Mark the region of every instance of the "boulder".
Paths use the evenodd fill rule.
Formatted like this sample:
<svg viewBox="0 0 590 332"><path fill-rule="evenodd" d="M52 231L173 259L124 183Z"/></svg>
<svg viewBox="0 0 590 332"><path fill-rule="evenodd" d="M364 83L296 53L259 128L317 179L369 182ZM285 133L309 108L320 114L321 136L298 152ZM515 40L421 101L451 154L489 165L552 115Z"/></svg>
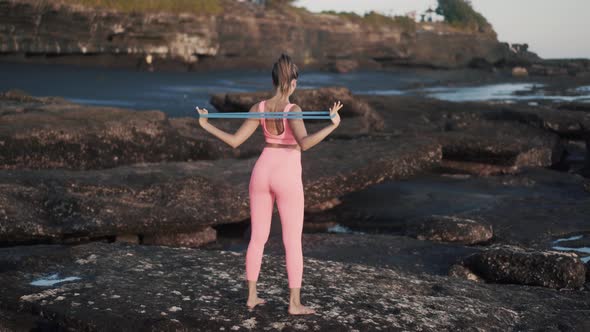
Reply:
<svg viewBox="0 0 590 332"><path fill-rule="evenodd" d="M464 266L459 264L453 264L449 270L448 275L451 277L469 280L472 281L480 282L481 278Z"/></svg>
<svg viewBox="0 0 590 332"><path fill-rule="evenodd" d="M472 244L484 243L490 241L493 236L492 226L475 220L456 216L445 216L433 215L428 217L408 222L408 229L406 233L420 240L429 240L434 241L459 243L471 245Z"/></svg>
<svg viewBox="0 0 590 332"><path fill-rule="evenodd" d="M332 62L327 64L327 66L326 66L328 70L337 73L346 73L357 70L359 67L359 61L354 60L350 60L343 59L339 60L336 60Z"/></svg>
<svg viewBox="0 0 590 332"><path fill-rule="evenodd" d="M522 67L514 67L512 70L512 76L517 77L521 77L528 76L528 72L526 68Z"/></svg>
<svg viewBox="0 0 590 332"><path fill-rule="evenodd" d="M507 283L555 288L581 288L585 282L585 267L576 254L553 251L547 251L523 248L518 246L498 245L466 257L463 261L463 265L488 282L501 283Z"/></svg>

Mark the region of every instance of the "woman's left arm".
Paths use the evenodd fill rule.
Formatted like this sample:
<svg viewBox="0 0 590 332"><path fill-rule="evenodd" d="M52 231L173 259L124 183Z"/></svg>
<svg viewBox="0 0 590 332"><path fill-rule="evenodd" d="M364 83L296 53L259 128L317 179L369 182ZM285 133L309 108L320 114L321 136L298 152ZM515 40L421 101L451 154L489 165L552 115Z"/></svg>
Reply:
<svg viewBox="0 0 590 332"><path fill-rule="evenodd" d="M255 131L259 124L259 119L254 118L246 119L237 131L233 134L224 131L216 127L212 124L208 122L208 118L204 117L199 117L199 123L203 129L212 134L233 148L237 148L239 146L249 138ZM258 108L258 103L251 107L249 113L257 112ZM209 112L205 109L197 108L197 112L200 114L206 114Z"/></svg>

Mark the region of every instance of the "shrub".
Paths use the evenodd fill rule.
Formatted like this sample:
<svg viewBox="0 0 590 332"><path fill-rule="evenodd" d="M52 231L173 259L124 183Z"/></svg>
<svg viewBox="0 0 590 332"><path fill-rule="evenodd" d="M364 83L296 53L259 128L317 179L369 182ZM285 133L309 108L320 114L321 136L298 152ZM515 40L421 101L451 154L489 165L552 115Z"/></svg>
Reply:
<svg viewBox="0 0 590 332"><path fill-rule="evenodd" d="M158 12L160 11L177 13L182 12L188 12L198 14L216 14L221 12L223 8L219 0L59 0L63 3L78 4L93 7L99 7L128 12Z"/></svg>
<svg viewBox="0 0 590 332"><path fill-rule="evenodd" d="M435 10L437 14L444 16L444 21L454 26L475 29L482 31L490 27L490 25L483 15L477 12L473 9L470 2L465 0L438 0L438 6Z"/></svg>
<svg viewBox="0 0 590 332"><path fill-rule="evenodd" d="M414 30L416 25L415 21L411 18L406 16L395 16L393 17L381 14L374 11L367 13L363 16L361 16L353 12L338 12L330 10L331 11L322 11L322 13L336 15L357 23L362 24L368 24L374 26L395 25L403 27L406 30Z"/></svg>

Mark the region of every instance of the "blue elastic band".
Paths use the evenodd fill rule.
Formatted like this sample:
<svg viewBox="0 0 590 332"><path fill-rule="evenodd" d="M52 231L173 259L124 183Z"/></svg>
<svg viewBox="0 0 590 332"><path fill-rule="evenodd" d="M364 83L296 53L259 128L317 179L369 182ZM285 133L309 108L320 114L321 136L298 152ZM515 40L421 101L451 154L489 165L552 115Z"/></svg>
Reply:
<svg viewBox="0 0 590 332"><path fill-rule="evenodd" d="M308 111L304 112L234 112L214 113L200 114L199 112L199 117L210 118L253 118L260 119L264 118L269 119L280 119L284 118L291 119L331 119L337 114L330 115L329 111ZM322 115L314 115L316 114L324 114Z"/></svg>

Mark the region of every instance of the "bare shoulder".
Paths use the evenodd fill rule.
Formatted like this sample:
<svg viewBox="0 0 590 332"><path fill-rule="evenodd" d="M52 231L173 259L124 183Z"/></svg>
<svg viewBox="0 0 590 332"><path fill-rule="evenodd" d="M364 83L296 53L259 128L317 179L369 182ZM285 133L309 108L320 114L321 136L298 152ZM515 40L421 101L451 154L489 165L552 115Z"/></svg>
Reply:
<svg viewBox="0 0 590 332"><path fill-rule="evenodd" d="M295 104L293 104L293 105L290 109L289 111L292 112L302 112L302 110L299 105Z"/></svg>
<svg viewBox="0 0 590 332"><path fill-rule="evenodd" d="M252 106L249 111L250 112L259 112L259 109L261 102L258 102Z"/></svg>

